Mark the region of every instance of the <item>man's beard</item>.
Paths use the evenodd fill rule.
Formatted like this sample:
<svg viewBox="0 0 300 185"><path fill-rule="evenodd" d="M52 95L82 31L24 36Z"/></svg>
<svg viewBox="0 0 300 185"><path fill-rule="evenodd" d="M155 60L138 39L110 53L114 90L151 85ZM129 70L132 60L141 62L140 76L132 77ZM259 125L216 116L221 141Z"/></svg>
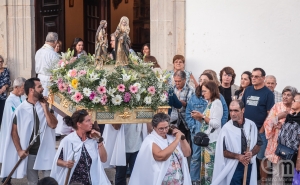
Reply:
<svg viewBox="0 0 300 185"><path fill-rule="evenodd" d="M35 90L34 93L34 97L38 99L39 100L45 99L44 98L42 92L40 93Z"/></svg>

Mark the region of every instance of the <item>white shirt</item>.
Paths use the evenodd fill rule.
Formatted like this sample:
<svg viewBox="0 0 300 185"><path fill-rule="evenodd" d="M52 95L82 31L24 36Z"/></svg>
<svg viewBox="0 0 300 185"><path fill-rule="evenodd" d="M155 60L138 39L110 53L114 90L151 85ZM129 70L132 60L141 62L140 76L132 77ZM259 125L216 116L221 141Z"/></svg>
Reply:
<svg viewBox="0 0 300 185"><path fill-rule="evenodd" d="M125 147L126 153L133 153L139 151L140 148L143 140L142 135L142 128L143 124L124 124L125 140Z"/></svg>
<svg viewBox="0 0 300 185"><path fill-rule="evenodd" d="M210 114L209 119L210 117L209 126L209 127L206 132L209 136L210 141L208 142L211 143L217 141L218 136L221 129L221 121L223 114L223 107L221 102L219 99L215 99L212 103L210 110ZM210 133L213 128L216 130L212 133Z"/></svg>
<svg viewBox="0 0 300 185"><path fill-rule="evenodd" d="M48 44L44 44L42 48L41 48L36 52L35 59L35 71L37 74L41 74L49 76L51 75L49 71L47 71L51 65L54 61L58 61L59 59L59 55L55 52L53 47Z"/></svg>

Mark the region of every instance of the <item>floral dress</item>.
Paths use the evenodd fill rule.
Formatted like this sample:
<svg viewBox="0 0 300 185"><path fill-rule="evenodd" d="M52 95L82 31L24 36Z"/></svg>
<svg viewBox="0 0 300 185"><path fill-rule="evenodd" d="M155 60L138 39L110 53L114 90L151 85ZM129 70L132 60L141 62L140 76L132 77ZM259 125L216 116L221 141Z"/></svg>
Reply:
<svg viewBox="0 0 300 185"><path fill-rule="evenodd" d="M175 149L171 156L170 165L164 178L162 182L162 185L182 185L184 181L183 173L181 165L183 160L182 155L177 151L179 150Z"/></svg>
<svg viewBox="0 0 300 185"><path fill-rule="evenodd" d="M82 152L81 153L80 158L74 170L69 183L80 183L83 185L92 185L90 175L90 170L92 162L92 159L89 154L87 150L83 144L82 148ZM59 159L65 160L63 158L63 148L59 156Z"/></svg>
<svg viewBox="0 0 300 185"><path fill-rule="evenodd" d="M213 171L215 154L216 144L216 142L212 142L206 147L201 147L201 163L200 180L200 184L203 185L210 185L212 181ZM207 117L211 116L210 115L211 103L209 103L203 114ZM205 132L209 127L210 126L203 121L201 129L201 132Z"/></svg>

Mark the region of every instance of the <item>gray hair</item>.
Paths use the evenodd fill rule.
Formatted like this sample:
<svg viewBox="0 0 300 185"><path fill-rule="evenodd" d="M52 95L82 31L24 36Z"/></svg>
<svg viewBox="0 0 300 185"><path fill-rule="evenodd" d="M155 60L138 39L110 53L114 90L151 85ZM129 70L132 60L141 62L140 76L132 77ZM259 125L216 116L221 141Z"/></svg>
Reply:
<svg viewBox="0 0 300 185"><path fill-rule="evenodd" d="M288 91L291 92L292 96L295 97L298 92L298 90L294 87L291 86L287 86L283 89L282 93L283 95L283 93Z"/></svg>
<svg viewBox="0 0 300 185"><path fill-rule="evenodd" d="M18 77L14 80L13 85L13 87L19 87L23 86L26 80L26 79L22 77Z"/></svg>
<svg viewBox="0 0 300 185"><path fill-rule="evenodd" d="M169 123L170 122L170 118L168 114L162 113L158 113L154 115L151 122L153 127L157 127L159 123L164 122L165 122L165 121Z"/></svg>
<svg viewBox="0 0 300 185"><path fill-rule="evenodd" d="M57 41L58 39L58 34L55 32L48 32L48 34L47 34L45 42L52 42L53 43Z"/></svg>
<svg viewBox="0 0 300 185"><path fill-rule="evenodd" d="M276 77L273 75L267 75L265 78L265 80L270 78L275 80L277 83Z"/></svg>
<svg viewBox="0 0 300 185"><path fill-rule="evenodd" d="M173 76L174 77L180 77L182 79L186 79L186 73L183 71L176 71Z"/></svg>
<svg viewBox="0 0 300 185"><path fill-rule="evenodd" d="M245 107L243 101L239 100L233 100L233 102L232 100L230 104L234 103L234 102L238 104L241 110Z"/></svg>

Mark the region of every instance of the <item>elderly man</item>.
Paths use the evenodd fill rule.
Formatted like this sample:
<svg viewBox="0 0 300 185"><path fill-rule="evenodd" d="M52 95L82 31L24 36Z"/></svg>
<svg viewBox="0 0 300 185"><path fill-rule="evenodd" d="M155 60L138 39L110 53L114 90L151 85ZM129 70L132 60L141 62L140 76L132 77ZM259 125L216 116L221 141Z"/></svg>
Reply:
<svg viewBox="0 0 300 185"><path fill-rule="evenodd" d="M171 124L179 124L179 125L176 125L186 136L187 134L186 138L190 139L189 135L190 133L187 127L188 126L184 124L185 123L185 119L186 115L185 114L187 103L194 93L194 88L193 88L187 84L186 83L186 73L183 71L176 71L173 76L175 84L174 89L174 93L182 104L182 108L178 109L177 109L174 107L172 107L171 116ZM183 117L183 121L179 122L181 123L184 123L182 124L180 124L176 121ZM179 112L180 114L180 115L178 114Z"/></svg>
<svg viewBox="0 0 300 185"><path fill-rule="evenodd" d="M257 128L254 122L248 119L244 119L244 105L242 101L238 100L235 100L230 103L229 109L231 118L232 119L223 126L218 138L216 149L215 162L214 170L213 175L212 185L239 185L243 184L243 180L244 170L246 166L248 170L246 182L247 185L252 184L256 184L257 180L256 166L256 162L255 155L259 152L262 142L258 134ZM249 142L249 152L247 150Z"/></svg>
<svg viewBox="0 0 300 185"><path fill-rule="evenodd" d="M55 145L54 130L57 125L57 120L54 115L50 113L47 103L43 98L43 90L44 90L40 81L38 78L32 78L25 80L24 89L27 96L27 99L20 104L15 111L13 116L11 134L11 138L8 144L7 155L3 160L10 162L6 166L2 166L1 176L7 176L20 158L24 160L18 167L12 176L14 178L23 178L27 174L28 184L31 185L36 185L38 181L38 170L42 170L44 176L49 176L55 154ZM35 141L28 152L26 150L33 139L35 139Z"/></svg>
<svg viewBox="0 0 300 185"><path fill-rule="evenodd" d="M50 73L47 69L49 69L53 63L58 61L59 60L59 56L54 50L58 40L58 34L54 32L49 32L46 37L45 44L36 52L35 59L35 71L38 76L37 76L40 80L44 89L43 94L44 96L48 96L48 82L49 84L51 74Z"/></svg>
<svg viewBox="0 0 300 185"><path fill-rule="evenodd" d="M266 169L267 165L267 160L263 160L265 157L265 152L267 145L267 141L265 133L265 130L263 126L264 122L267 117L269 112L274 104L274 94L265 86L264 82L266 74L262 68L254 68L251 76L253 85L246 88L243 95L242 100L245 106L245 118L252 120L256 125L263 143L257 157L263 164L260 165L261 184L264 185L267 178L267 175L264 169Z"/></svg>
<svg viewBox="0 0 300 185"><path fill-rule="evenodd" d="M5 104L4 111L2 119L2 122L0 134L0 163L2 163L2 167L3 167L7 164L5 163L10 163L9 161L5 161L4 159L6 155L10 155L9 151L7 149L7 144L9 140L11 135L12 121L12 117L15 110L25 99L24 92L24 83L26 79L22 78L23 77L19 77L14 80L13 85L13 90L8 97ZM5 179L4 177L2 182L4 182L6 178ZM7 183L10 184L10 181ZM1 172L3 171L2 169Z"/></svg>
<svg viewBox="0 0 300 185"><path fill-rule="evenodd" d="M282 100L282 94L275 90L275 89L277 85L276 77L272 75L267 75L265 78L265 86L269 88L274 94L274 97L275 103L281 102Z"/></svg>

